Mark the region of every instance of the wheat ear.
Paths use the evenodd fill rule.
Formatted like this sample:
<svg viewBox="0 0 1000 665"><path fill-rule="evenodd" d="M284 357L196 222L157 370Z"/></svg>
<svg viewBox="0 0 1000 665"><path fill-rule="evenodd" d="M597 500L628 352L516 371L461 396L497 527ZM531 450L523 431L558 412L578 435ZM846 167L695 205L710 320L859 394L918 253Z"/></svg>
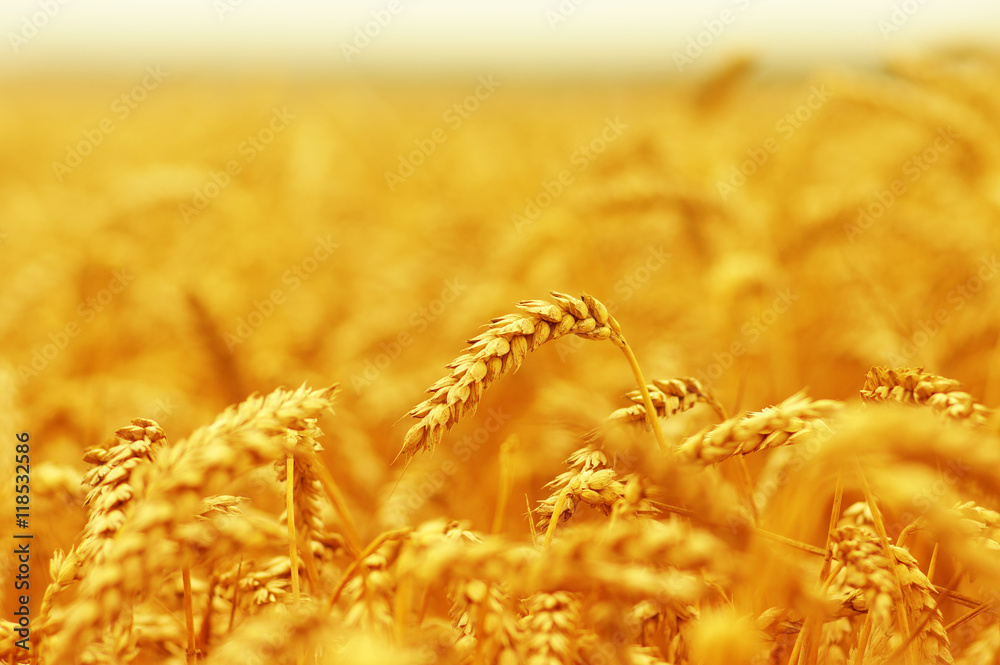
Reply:
<svg viewBox="0 0 1000 665"><path fill-rule="evenodd" d="M625 486L631 480L638 480L633 474L621 479L616 470L617 456L606 453L601 447L607 427L647 422L647 412L641 392L634 390L625 395L635 404L615 410L609 415L604 426L596 428L585 435L584 440L589 444L574 452L567 461L571 468L546 486L553 488L551 495L540 503L535 512L540 516L538 526L551 534L552 519L565 520L571 516L580 499L610 515L615 506L626 506ZM721 418L725 419L725 411L716 398L695 379L688 376L669 380L655 380L646 387L658 418L668 418L702 403L708 404ZM642 499L634 507L637 513L656 513L651 502ZM555 507L562 504L558 515L554 515Z"/></svg>
<svg viewBox="0 0 1000 665"><path fill-rule="evenodd" d="M298 549L300 538L304 564L310 585L314 593L318 590L319 574L316 566L312 545L324 530L324 521L322 515L323 497L323 486L308 456L292 455L287 460L275 462L279 477L287 483L286 492L289 496L284 516L290 529L295 532L289 535ZM314 423L312 428L303 432L289 431L289 444L295 449L308 450L314 455L323 449L315 439L323 434ZM293 595L297 567L293 565Z"/></svg>
<svg viewBox="0 0 1000 665"><path fill-rule="evenodd" d="M127 603L148 592L163 571L177 569L184 563L179 544L179 532L200 513L202 496L216 493L237 475L270 463L287 453L287 429L305 430L310 426L309 419L316 418L331 407L337 387L314 391L303 387L295 391L277 390L264 398L255 396L223 412L214 423L195 432L187 439L165 451L146 470L143 489L125 523L105 550L105 556L89 568L81 584L79 601L64 617L61 631L51 639L51 662L67 662L71 651L81 649L103 627L113 624L122 614Z"/></svg>
<svg viewBox="0 0 1000 665"><path fill-rule="evenodd" d="M654 379L647 389L649 396L659 418L666 418L691 409L699 403L704 403L711 407L720 418L725 420L727 416L724 408L709 390L703 387L697 379L690 377L682 377L668 380ZM626 394L626 397L635 404L614 411L607 419L613 422L636 422L646 420L646 410L643 396L637 389Z"/></svg>
<svg viewBox="0 0 1000 665"><path fill-rule="evenodd" d="M308 606L299 610L289 610L276 605L259 615L248 620L231 634L226 641L205 661L205 665L245 665L249 663L266 662L261 659L261 653L269 656L267 662L280 663L292 662L282 656L287 653L295 653L300 650L309 653L329 638L336 628L330 616L320 611L317 606Z"/></svg>
<svg viewBox="0 0 1000 665"><path fill-rule="evenodd" d="M107 447L89 450L82 459L95 465L84 477L84 482L92 488L86 497L85 504L89 506L88 520L79 543L65 555L59 554L50 563L51 582L44 593L38 621L38 635L42 640L47 635L50 613L61 595L80 578L82 569L100 556L124 522L135 489L130 482L136 468L151 463L156 449L165 443L165 433L157 423L151 420L138 418L132 420L130 425L115 431L115 437Z"/></svg>
<svg viewBox="0 0 1000 665"><path fill-rule="evenodd" d="M842 407L842 403L832 400L811 400L801 392L790 397L777 406L769 407L760 412L746 414L732 418L712 428L689 438L678 448L682 459L709 464L717 463L738 455L743 455L785 445L793 445L803 438L823 432L830 432L825 419L835 415Z"/></svg>
<svg viewBox="0 0 1000 665"><path fill-rule="evenodd" d="M454 646L459 654L472 657L473 662L504 663L522 662L517 656L523 635L509 597L502 585L494 582L489 583L478 580L470 580L456 585L454 592L454 605L451 611L455 628L461 633Z"/></svg>
<svg viewBox="0 0 1000 665"><path fill-rule="evenodd" d="M525 601L528 612L519 622L523 638L524 661L532 665L556 665L562 663L571 663L580 661L578 635L581 623L580 608L580 600L576 595L565 592L557 591L549 593L541 592L534 594Z"/></svg>
<svg viewBox="0 0 1000 665"><path fill-rule="evenodd" d="M661 448L666 450L666 443L658 420L651 415L655 410L637 362L622 333L621 327L603 304L585 293L580 299L554 291L550 293L554 302L531 300L518 302L520 312L493 319L485 331L470 340L467 350L447 366L453 370L451 374L439 380L427 390L432 396L414 407L408 414L420 420L406 433L400 454L410 457L423 450L432 450L446 432L477 408L485 390L502 376L519 368L526 355L547 341L571 334L593 340L610 340L625 353L636 379L647 413L647 419Z"/></svg>
<svg viewBox="0 0 1000 665"><path fill-rule="evenodd" d="M861 394L863 399L869 402L894 401L904 404L913 404L927 406L948 418L969 423L977 426L985 424L994 412L978 402L968 393L961 390L961 383L955 380L928 373L918 368L902 368L892 369L876 366L868 372Z"/></svg>

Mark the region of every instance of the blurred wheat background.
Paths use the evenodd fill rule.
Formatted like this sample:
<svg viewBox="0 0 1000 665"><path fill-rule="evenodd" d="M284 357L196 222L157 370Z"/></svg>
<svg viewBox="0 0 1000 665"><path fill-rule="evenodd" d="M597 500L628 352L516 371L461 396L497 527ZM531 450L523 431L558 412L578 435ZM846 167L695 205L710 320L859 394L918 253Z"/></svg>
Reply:
<svg viewBox="0 0 1000 665"><path fill-rule="evenodd" d="M957 380L984 405L1000 403L1000 284L996 254L1000 245L1000 58L988 50L952 48L888 60L878 67L821 65L789 74L735 56L698 76L565 82L506 78L501 71L421 79L217 74L149 65L121 75L8 76L0 103L0 341L0 428L6 452L16 431L30 431L33 446L34 612L50 579L49 558L73 546L86 520L83 455L135 418L155 419L171 441L186 437L229 405L282 387L342 385L334 416L324 418L323 459L345 496L365 544L382 532L443 517L487 533L495 521L502 443L517 433L503 531L514 539L529 537L528 503L535 507L580 441L636 387L628 366L613 346L569 337L544 346L484 396L479 412L454 428L433 454L415 457L395 490L404 462L390 466L412 421L405 415L483 324L552 289L599 298L622 325L647 379L694 376L732 413L761 410L805 389L811 397L848 400L852 410L871 366L916 367ZM822 546L833 488L823 487L814 518L786 534ZM282 490L250 484L234 489L271 511L282 511ZM718 420L696 410L668 430L676 441ZM16 608L8 565L1 576L4 619ZM2 481L0 505L13 506L13 483ZM0 538L10 543L13 520L2 517ZM748 457L747 472L758 478L763 462ZM13 454L4 453L0 468L13 475ZM137 662L183 658L158 652Z"/></svg>

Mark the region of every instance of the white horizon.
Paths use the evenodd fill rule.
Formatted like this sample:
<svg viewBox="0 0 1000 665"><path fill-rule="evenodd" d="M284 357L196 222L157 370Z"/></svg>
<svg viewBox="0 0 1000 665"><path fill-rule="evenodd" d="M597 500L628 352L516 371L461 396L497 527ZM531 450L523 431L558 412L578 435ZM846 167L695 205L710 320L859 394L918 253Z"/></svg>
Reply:
<svg viewBox="0 0 1000 665"><path fill-rule="evenodd" d="M830 64L877 66L890 56L921 52L939 46L991 47L1000 33L1000 6L964 0L948 4L909 0L875 4L859 0L835 4L784 0L730 0L695 4L646 0L550 0L545 2L462 0L382 0L332 4L310 0L182 0L168 1L6 0L0 8L0 73L31 72L38 69L103 70L134 69L155 63L178 70L233 69L344 74L457 74L490 70L541 74L626 75L687 75L708 71L737 54L751 54L764 67L798 70Z"/></svg>

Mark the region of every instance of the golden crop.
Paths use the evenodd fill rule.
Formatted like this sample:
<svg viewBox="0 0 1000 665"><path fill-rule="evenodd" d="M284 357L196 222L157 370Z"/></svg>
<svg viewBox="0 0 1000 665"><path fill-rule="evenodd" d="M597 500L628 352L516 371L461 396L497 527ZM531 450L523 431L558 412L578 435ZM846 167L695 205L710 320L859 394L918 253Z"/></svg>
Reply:
<svg viewBox="0 0 1000 665"><path fill-rule="evenodd" d="M63 663L991 663L1000 649L1000 493L1000 330L997 250L1000 245L1000 59L984 53L942 53L875 71L825 70L791 80L738 62L705 80L547 85L487 75L459 82L197 79L150 68L133 80L9 81L18 99L1 105L0 288L0 470L0 653L6 662ZM21 577L18 549L30 532L30 574ZM18 644L23 606L30 618L30 651Z"/></svg>

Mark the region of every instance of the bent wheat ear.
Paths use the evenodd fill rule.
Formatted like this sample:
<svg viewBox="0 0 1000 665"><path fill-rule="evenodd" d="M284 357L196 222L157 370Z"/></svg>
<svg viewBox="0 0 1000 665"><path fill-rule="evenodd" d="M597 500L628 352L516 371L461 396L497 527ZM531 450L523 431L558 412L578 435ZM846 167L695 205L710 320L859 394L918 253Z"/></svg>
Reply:
<svg viewBox="0 0 1000 665"><path fill-rule="evenodd" d="M704 403L711 407L720 418L725 420L727 416L724 408L711 391L703 387L699 381L692 377L683 377L675 379L663 380L654 379L647 389L659 418L667 418L690 409L699 403ZM645 420L645 410L642 395L638 390L628 392L625 396L635 404L631 406L618 409L608 417L612 421L631 422Z"/></svg>
<svg viewBox="0 0 1000 665"><path fill-rule="evenodd" d="M604 305L591 296L585 294L579 299L553 290L550 294L554 301L528 300L519 302L517 306L522 311L493 319L486 331L469 340L467 350L447 366L453 370L451 374L439 380L427 390L432 396L416 406L408 414L421 421L407 431L400 454L410 457L423 450L432 450L446 432L477 408L483 393L490 385L511 370L517 370L528 353L548 341L570 334L593 340L610 340L626 354L634 373L648 414L654 414L655 410L637 363L622 334L621 327ZM662 448L666 448L661 429L655 416L646 416Z"/></svg>
<svg viewBox="0 0 1000 665"><path fill-rule="evenodd" d="M718 463L737 455L745 455L784 445L791 445L808 436L828 432L829 428L826 419L833 417L842 409L842 404L834 400L811 400L803 392L799 392L778 405L769 407L760 412L746 414L732 418L714 427L688 438L678 449L682 459L708 464Z"/></svg>
<svg viewBox="0 0 1000 665"><path fill-rule="evenodd" d="M876 366L868 372L861 394L866 402L894 401L904 404L916 404L930 407L947 418L972 424L978 426L985 424L993 413L991 409L979 403L968 393L961 390L961 383L955 380L924 372L920 369L910 368L889 369L884 367Z"/></svg>

